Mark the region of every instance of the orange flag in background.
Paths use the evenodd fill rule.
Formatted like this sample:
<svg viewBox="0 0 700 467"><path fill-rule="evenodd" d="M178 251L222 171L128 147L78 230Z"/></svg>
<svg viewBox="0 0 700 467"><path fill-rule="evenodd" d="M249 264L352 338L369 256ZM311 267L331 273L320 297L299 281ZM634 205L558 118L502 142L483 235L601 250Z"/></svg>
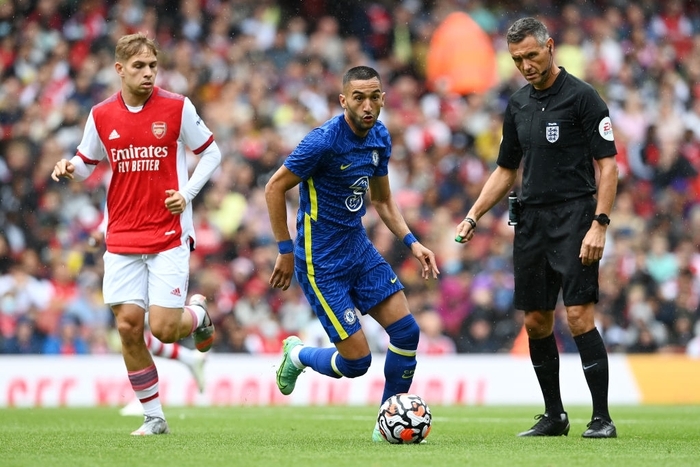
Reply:
<svg viewBox="0 0 700 467"><path fill-rule="evenodd" d="M443 22L437 27L430 42L426 62L427 86L432 90L442 89L446 91L463 95L474 93L481 93L487 91L497 84L497 72L495 52L490 38L468 14L461 12L454 12L447 16Z"/></svg>

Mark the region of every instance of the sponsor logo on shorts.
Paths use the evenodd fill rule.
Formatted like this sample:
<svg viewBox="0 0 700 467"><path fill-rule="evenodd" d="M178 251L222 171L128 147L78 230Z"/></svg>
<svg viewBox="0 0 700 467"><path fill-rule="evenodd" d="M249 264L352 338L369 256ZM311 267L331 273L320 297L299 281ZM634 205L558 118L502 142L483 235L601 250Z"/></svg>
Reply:
<svg viewBox="0 0 700 467"><path fill-rule="evenodd" d="M340 170L342 171L345 170L353 164L351 163L347 163L349 164L343 164L340 166Z"/></svg>
<svg viewBox="0 0 700 467"><path fill-rule="evenodd" d="M176 296L181 297L182 295L179 287L174 289L171 292L171 294Z"/></svg>

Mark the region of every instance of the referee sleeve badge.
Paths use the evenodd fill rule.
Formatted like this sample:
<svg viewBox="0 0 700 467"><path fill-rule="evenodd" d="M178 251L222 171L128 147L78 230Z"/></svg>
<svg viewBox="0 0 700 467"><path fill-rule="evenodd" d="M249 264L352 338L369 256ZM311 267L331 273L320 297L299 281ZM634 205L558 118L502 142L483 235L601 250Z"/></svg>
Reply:
<svg viewBox="0 0 700 467"><path fill-rule="evenodd" d="M608 141L614 141L614 137L613 132L612 125L610 117L606 117L602 119L599 125L598 129L601 137Z"/></svg>

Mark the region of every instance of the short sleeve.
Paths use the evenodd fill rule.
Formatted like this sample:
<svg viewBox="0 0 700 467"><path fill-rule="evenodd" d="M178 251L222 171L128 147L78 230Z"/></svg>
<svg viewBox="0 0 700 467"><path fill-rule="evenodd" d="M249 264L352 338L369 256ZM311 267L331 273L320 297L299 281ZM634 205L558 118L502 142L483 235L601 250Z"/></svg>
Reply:
<svg viewBox="0 0 700 467"><path fill-rule="evenodd" d="M212 133L198 114L194 106L189 98L185 98L183 106L182 122L180 131L182 142L196 154L200 153L209 146L214 139Z"/></svg>

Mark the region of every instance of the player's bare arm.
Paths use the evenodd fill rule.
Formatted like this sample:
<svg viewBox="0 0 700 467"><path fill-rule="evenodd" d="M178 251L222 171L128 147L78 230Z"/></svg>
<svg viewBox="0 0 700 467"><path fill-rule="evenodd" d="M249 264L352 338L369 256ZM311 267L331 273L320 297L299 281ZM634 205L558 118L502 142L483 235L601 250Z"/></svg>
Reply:
<svg viewBox="0 0 700 467"><path fill-rule="evenodd" d="M596 214L600 213L604 213L609 215L612 209L616 195L619 176L619 171L617 162L615 157L608 157L597 160L597 164L599 171L599 178L597 192L596 196L597 202Z"/></svg>
<svg viewBox="0 0 700 467"><path fill-rule="evenodd" d="M604 214L609 215L612 209L617 190L618 172L617 160L613 157L607 157L597 161L599 173L596 214ZM582 243L579 257L583 265L589 265L601 260L604 252L606 236L607 226L596 221L593 221Z"/></svg>
<svg viewBox="0 0 700 467"><path fill-rule="evenodd" d="M477 223L482 216L501 200L512 187L515 182L517 175L517 170L508 169L498 166L489 177L475 203L461 222L457 225L455 240L460 243L465 243L471 240L475 233Z"/></svg>
<svg viewBox="0 0 700 467"><path fill-rule="evenodd" d="M272 231L275 239L280 247L280 253L277 257L274 268L269 280L269 285L286 290L290 287L293 275L294 261L294 252L287 252L291 239L287 222L286 193L301 182L300 178L284 166L278 169L265 186L265 195Z"/></svg>
<svg viewBox="0 0 700 467"><path fill-rule="evenodd" d="M373 206L384 223L391 231L396 236L402 240L410 231L391 194L389 183L388 176L374 177L370 179L370 198ZM430 277L436 278L439 273L434 253L417 241L410 246L413 255L420 261L422 268L422 276L425 280Z"/></svg>

